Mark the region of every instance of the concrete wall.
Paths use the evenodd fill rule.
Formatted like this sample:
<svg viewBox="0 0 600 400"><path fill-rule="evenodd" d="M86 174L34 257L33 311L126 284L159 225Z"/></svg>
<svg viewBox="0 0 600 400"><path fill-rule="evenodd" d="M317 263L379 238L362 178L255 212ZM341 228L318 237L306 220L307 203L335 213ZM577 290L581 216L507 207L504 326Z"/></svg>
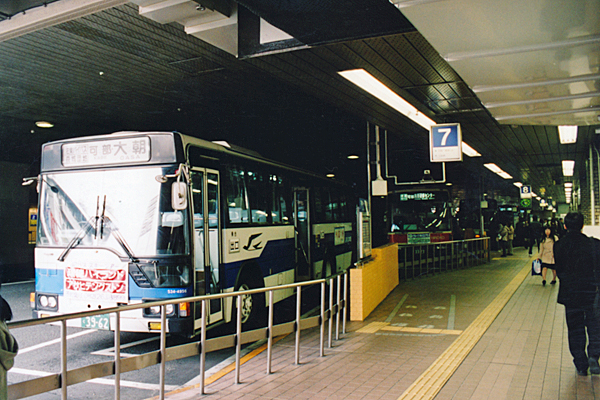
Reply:
<svg viewBox="0 0 600 400"><path fill-rule="evenodd" d="M35 187L22 187L22 179L30 175L30 167L26 164L0 162L0 278L2 282L17 281L33 278L33 253L34 245L28 245L30 191L35 191Z"/></svg>

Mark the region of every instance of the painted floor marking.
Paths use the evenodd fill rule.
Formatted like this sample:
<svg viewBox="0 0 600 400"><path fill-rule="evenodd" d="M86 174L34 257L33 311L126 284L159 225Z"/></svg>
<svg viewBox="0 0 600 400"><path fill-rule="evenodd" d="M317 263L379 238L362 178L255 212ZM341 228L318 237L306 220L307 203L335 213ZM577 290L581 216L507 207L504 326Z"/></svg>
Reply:
<svg viewBox="0 0 600 400"><path fill-rule="evenodd" d="M408 333L435 334L460 335L463 331L458 330L436 329L428 328L432 325L427 325L427 327L422 327L414 328L416 327L399 326L396 324L391 326L386 322L373 322L355 332L362 333L376 333L379 331L386 331Z"/></svg>
<svg viewBox="0 0 600 400"><path fill-rule="evenodd" d="M396 315L404 303L407 299L408 298L408 294L405 294L398 304L396 306L390 315L386 318L385 322L390 323L395 315Z"/></svg>
<svg viewBox="0 0 600 400"><path fill-rule="evenodd" d="M381 329L382 328L387 326L390 324L387 322L372 322L364 327L356 331L356 332L363 333L374 333Z"/></svg>
<svg viewBox="0 0 600 400"><path fill-rule="evenodd" d="M447 329L449 330L453 330L455 326L455 322L456 302L456 297L455 295L451 295L450 302L450 308L448 318L448 322Z"/></svg>
<svg viewBox="0 0 600 400"><path fill-rule="evenodd" d="M45 347L52 345L57 344L61 342L60 338L45 342L29 347L23 349L19 349L19 354L23 354L32 351ZM86 330L70 335L69 334L66 338L67 340L71 339L88 334L97 332L97 330Z"/></svg>
<svg viewBox="0 0 600 400"><path fill-rule="evenodd" d="M458 335L462 334L464 332L460 330L450 330L442 329L424 328L402 327L390 326L380 327L380 330L385 331L393 331L407 333L435 334Z"/></svg>
<svg viewBox="0 0 600 400"><path fill-rule="evenodd" d="M127 344L123 344L120 346L121 352L120 354L122 358L134 357L140 354L124 353L121 351L125 349L143 344L149 343L154 341L158 341L161 337L156 337L154 338L148 338L137 341L131 342ZM108 348L99 350L91 353L90 354L94 355L98 355L114 357L115 348L114 346Z"/></svg>
<svg viewBox="0 0 600 400"><path fill-rule="evenodd" d="M440 356L397 400L432 400L446 383L478 342L530 272L531 267L527 264L515 277L454 342Z"/></svg>
<svg viewBox="0 0 600 400"><path fill-rule="evenodd" d="M125 387L134 388L148 390L160 390L160 386L158 384L154 384L120 380L120 386ZM8 373L11 374L18 374L41 377L49 376L56 374L41 371L31 370L19 368L11 368ZM114 386L116 382L112 379L96 378L86 382L105 385ZM165 389L169 390L173 390L177 388L177 386L171 385L165 385Z"/></svg>

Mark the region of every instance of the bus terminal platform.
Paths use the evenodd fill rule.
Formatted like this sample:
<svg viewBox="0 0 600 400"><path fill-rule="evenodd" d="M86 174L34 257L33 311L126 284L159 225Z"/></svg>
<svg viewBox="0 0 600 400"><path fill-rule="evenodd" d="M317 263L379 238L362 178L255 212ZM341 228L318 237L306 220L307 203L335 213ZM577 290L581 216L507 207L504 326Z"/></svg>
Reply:
<svg viewBox="0 0 600 400"><path fill-rule="evenodd" d="M347 322L346 331L325 350L325 357L319 357L319 328L301 332L300 364L294 364L294 335L280 337L273 348L272 374L266 374L266 351L259 347L244 357L239 384L234 383L234 369L225 367L217 371L207 371L203 396L199 384L190 383L166 394L165 399L176 400L205 398L210 399L459 399L600 399L600 375L578 376L568 349L567 331L563 306L556 303L559 283L550 286L551 271L547 278L548 284L544 287L540 276L531 276L531 257L524 248L516 248L512 256L501 258L498 252L493 253L490 263L401 282L365 320L360 322Z"/></svg>

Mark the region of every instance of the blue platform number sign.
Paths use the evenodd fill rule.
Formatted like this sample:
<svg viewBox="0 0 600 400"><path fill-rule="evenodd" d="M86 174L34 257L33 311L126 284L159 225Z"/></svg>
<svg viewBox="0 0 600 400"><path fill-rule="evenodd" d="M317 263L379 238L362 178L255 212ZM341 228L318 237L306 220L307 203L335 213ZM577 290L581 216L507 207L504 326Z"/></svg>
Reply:
<svg viewBox="0 0 600 400"><path fill-rule="evenodd" d="M523 185L520 189L520 198L531 198L532 196L532 190L531 186L527 185Z"/></svg>
<svg viewBox="0 0 600 400"><path fill-rule="evenodd" d="M430 162L462 161L462 135L461 133L460 124L442 124L431 126L430 133Z"/></svg>

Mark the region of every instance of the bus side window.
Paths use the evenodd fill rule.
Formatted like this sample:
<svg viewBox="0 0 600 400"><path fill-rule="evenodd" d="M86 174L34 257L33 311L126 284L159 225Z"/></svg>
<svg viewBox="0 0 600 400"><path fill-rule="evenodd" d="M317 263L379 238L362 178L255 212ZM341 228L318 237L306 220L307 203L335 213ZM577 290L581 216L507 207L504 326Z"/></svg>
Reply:
<svg viewBox="0 0 600 400"><path fill-rule="evenodd" d="M322 197L323 189L321 188L316 188L311 192L313 197L314 211L315 223L323 222L324 220L324 214Z"/></svg>
<svg viewBox="0 0 600 400"><path fill-rule="evenodd" d="M227 169L228 181L227 200L228 214L230 223L245 223L249 222L248 217L248 210L246 186L244 177L244 173L245 172L234 166L232 166Z"/></svg>
<svg viewBox="0 0 600 400"><path fill-rule="evenodd" d="M338 216L338 220L343 221L349 219L349 215L347 210L348 208L347 202L345 194L340 194L339 199Z"/></svg>
<svg viewBox="0 0 600 400"><path fill-rule="evenodd" d="M271 189L271 200L272 198L271 207L271 212L272 222L275 224L280 224L289 222L286 215L287 211L286 202L284 196L284 187L282 178L278 176L274 175L270 175L269 182L269 189Z"/></svg>
<svg viewBox="0 0 600 400"><path fill-rule="evenodd" d="M267 194L268 186L265 181L263 174L250 171L247 172L248 178L248 190L250 206L252 213L252 223L266 224L269 223L270 219L268 207L268 198Z"/></svg>

